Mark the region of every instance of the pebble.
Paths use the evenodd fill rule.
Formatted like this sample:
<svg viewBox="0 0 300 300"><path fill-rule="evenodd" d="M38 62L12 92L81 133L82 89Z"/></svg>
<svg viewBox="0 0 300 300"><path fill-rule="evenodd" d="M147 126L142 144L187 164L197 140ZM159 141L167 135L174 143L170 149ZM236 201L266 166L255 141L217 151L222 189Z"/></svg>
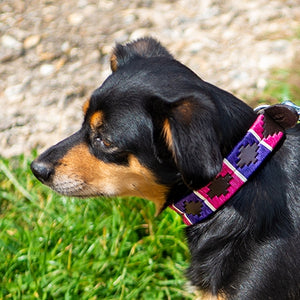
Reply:
<svg viewBox="0 0 300 300"><path fill-rule="evenodd" d="M81 14L77 13L72 13L74 14L70 14L68 18L69 25L70 24L74 26L80 25L82 22L84 18L85 17Z"/></svg>
<svg viewBox="0 0 300 300"><path fill-rule="evenodd" d="M16 49L18 50L22 48L22 44L13 37L9 35L3 35L1 39L1 42L2 46L8 48L12 49Z"/></svg>
<svg viewBox="0 0 300 300"><path fill-rule="evenodd" d="M71 48L70 43L67 41L65 41L61 46L61 50L65 53L69 52Z"/></svg>
<svg viewBox="0 0 300 300"><path fill-rule="evenodd" d="M42 65L41 65L40 69L40 73L41 75L47 77L45 76L49 76L52 75L55 71L56 69L54 65L48 64L44 64Z"/></svg>
<svg viewBox="0 0 300 300"><path fill-rule="evenodd" d="M261 92L267 85L267 80L264 78L259 78L257 81L257 87Z"/></svg>
<svg viewBox="0 0 300 300"><path fill-rule="evenodd" d="M76 71L79 70L79 69L82 65L81 61L77 61L68 66L68 72L71 73Z"/></svg>
<svg viewBox="0 0 300 300"><path fill-rule="evenodd" d="M10 86L5 89L4 91L4 95L8 98L11 100L9 101L15 102L15 101L20 99L20 97L22 97L21 93L23 90L24 85L22 84L18 84L16 85Z"/></svg>
<svg viewBox="0 0 300 300"><path fill-rule="evenodd" d="M1 39L0 46L0 62L8 62L16 59L21 56L22 56L23 52L23 45L18 40L13 37L9 35L3 35Z"/></svg>
<svg viewBox="0 0 300 300"><path fill-rule="evenodd" d="M39 44L41 37L38 35L33 35L28 37L24 40L23 44L25 49L29 49L34 47L38 44Z"/></svg>

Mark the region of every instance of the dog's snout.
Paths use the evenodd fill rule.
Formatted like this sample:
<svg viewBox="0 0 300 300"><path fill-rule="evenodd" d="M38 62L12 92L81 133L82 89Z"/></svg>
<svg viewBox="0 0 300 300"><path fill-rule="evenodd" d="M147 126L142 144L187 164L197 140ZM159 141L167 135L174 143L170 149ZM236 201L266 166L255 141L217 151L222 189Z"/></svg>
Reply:
<svg viewBox="0 0 300 300"><path fill-rule="evenodd" d="M54 173L54 169L52 165L51 164L35 160L31 163L31 169L33 173L37 178L38 179L43 182L47 182L52 174Z"/></svg>

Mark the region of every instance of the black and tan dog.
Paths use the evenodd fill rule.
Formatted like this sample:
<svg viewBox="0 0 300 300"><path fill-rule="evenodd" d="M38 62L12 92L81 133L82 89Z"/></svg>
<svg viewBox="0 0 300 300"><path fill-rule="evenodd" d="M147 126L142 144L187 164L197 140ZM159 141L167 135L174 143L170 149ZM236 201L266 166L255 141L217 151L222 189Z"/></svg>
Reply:
<svg viewBox="0 0 300 300"><path fill-rule="evenodd" d="M223 160L243 137L258 116L251 108L230 94L202 80L189 69L177 61L156 41L149 37L124 45L117 45L111 57L112 73L84 105L84 121L79 131L41 154L31 165L32 171L39 180L61 194L80 197L104 195L109 196L137 196L152 200L160 211L210 182L220 172ZM187 228L186 232L191 254L191 265L187 274L192 284L202 291L207 299L267 300L300 299L300 124L293 128L285 131L285 135L275 149L254 174L223 206L204 220Z"/></svg>

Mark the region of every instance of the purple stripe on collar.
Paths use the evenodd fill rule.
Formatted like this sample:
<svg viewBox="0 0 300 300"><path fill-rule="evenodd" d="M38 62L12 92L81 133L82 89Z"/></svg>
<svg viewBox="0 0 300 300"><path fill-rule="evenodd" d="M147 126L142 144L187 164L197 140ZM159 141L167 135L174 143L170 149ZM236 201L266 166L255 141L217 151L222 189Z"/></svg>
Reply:
<svg viewBox="0 0 300 300"><path fill-rule="evenodd" d="M190 194L175 204L170 205L170 208L182 215L184 223L187 225L195 224L205 219L232 197L256 170L273 150L283 136L283 128L278 125L273 119L266 114L260 114L245 136L234 148L227 158L224 159L222 168L219 174L210 183L198 190Z"/></svg>

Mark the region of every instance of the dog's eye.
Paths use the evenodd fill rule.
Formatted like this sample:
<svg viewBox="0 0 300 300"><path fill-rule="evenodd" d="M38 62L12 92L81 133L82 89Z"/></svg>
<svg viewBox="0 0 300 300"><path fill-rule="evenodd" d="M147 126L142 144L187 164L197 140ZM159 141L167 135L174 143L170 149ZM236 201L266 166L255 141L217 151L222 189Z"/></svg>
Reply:
<svg viewBox="0 0 300 300"><path fill-rule="evenodd" d="M99 137L95 137L94 141L94 145L97 146L104 148L112 148L113 146L113 144L109 141L105 140L98 136Z"/></svg>

